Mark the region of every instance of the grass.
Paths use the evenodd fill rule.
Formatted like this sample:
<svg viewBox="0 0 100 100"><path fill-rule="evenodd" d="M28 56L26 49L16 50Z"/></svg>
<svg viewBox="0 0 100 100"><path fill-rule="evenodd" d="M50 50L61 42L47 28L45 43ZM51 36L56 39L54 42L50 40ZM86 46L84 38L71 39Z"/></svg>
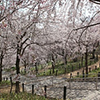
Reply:
<svg viewBox="0 0 100 100"><path fill-rule="evenodd" d="M95 69L97 70L93 70L90 72L89 73L88 77L97 77L98 73L99 71L100 73L100 68Z"/></svg>
<svg viewBox="0 0 100 100"><path fill-rule="evenodd" d="M66 66L64 64L65 63L60 62L55 65L55 73L52 73L54 71L52 69L48 69L44 72L46 73L43 72L39 73L38 77L39 76L44 76L44 75L48 76L52 75L56 75L56 70L58 70L57 73L57 75L60 75L65 73L65 67L66 67L66 73L70 73L71 72L79 69L82 68L81 66L81 62L79 58L77 61L78 62L68 61L68 62ZM96 61L95 59L92 60L88 59L88 66L93 64L97 62ZM85 66L85 58L83 61L83 67L86 67ZM50 75L50 70L51 70L51 74ZM91 57L90 55L89 58ZM79 65L80 63L80 67Z"/></svg>
<svg viewBox="0 0 100 100"><path fill-rule="evenodd" d="M58 100L56 99L50 99L52 98L48 99L50 98L44 98L46 97L33 95L30 93L25 93L27 92L22 93L22 92L17 94L13 93L10 94L6 93L0 94L0 100Z"/></svg>
<svg viewBox="0 0 100 100"><path fill-rule="evenodd" d="M88 77L90 78L94 77L98 77L98 72L100 72L100 68L97 68L95 71L95 69L88 73ZM83 78L83 75L78 75L80 76L75 76L75 78L78 77ZM86 76L85 73L84 75Z"/></svg>
<svg viewBox="0 0 100 100"><path fill-rule="evenodd" d="M1 83L0 81L0 86L10 85L10 81L2 81Z"/></svg>
<svg viewBox="0 0 100 100"><path fill-rule="evenodd" d="M0 100L59 100L55 98L45 98L44 96L37 96L37 95L33 95L31 93L27 93L27 92L21 92L17 94L14 92L15 91L15 87L13 87L13 89L12 89L13 92L12 93L10 93L10 86L8 86L10 83L9 81L3 81L0 83L0 87L3 87L3 88L0 88ZM7 87L6 87L7 86ZM22 90L21 90L22 91Z"/></svg>
<svg viewBox="0 0 100 100"><path fill-rule="evenodd" d="M21 71L20 74L22 75L26 75L25 71Z"/></svg>
<svg viewBox="0 0 100 100"><path fill-rule="evenodd" d="M43 68L46 67L46 65L44 64L40 65L40 63L37 67L38 71L39 70L45 69ZM36 70L35 67L35 66L30 69L31 71L35 71ZM47 65L48 66L52 65L51 64L50 60L47 64Z"/></svg>
<svg viewBox="0 0 100 100"><path fill-rule="evenodd" d="M19 93L18 94L14 93L15 90L15 87L14 86L12 91L14 92L10 94L10 86L7 85L10 85L10 82L9 81L3 81L0 83L0 87L3 87L3 88L0 88L0 100L57 100L57 99L52 99L52 98L49 99L49 98L46 98L44 96L37 96L37 95L33 95L31 93L26 93L25 91L24 93L21 92ZM6 86L7 86L7 87ZM21 91L22 91L22 90Z"/></svg>
<svg viewBox="0 0 100 100"><path fill-rule="evenodd" d="M16 69L16 67L12 67L4 70L8 72L9 72L17 70Z"/></svg>

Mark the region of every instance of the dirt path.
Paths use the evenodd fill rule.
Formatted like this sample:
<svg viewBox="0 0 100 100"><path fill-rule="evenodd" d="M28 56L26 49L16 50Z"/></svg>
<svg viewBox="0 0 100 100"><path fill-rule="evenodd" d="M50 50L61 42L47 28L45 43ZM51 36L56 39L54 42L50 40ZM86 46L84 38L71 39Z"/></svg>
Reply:
<svg viewBox="0 0 100 100"><path fill-rule="evenodd" d="M43 72L51 68L52 68L51 64L50 66L43 68L45 69L39 70L39 74L41 72Z"/></svg>
<svg viewBox="0 0 100 100"><path fill-rule="evenodd" d="M91 70L95 69L95 67L96 65L98 69L99 67L100 59L99 61L92 65L88 66L88 69L91 68ZM78 71L81 76L83 69L82 67L81 69L71 72L72 74L72 76L77 76L77 73ZM70 77L70 73L66 74L64 74L58 77L65 77L69 78ZM86 71L85 67L84 66L84 71Z"/></svg>
<svg viewBox="0 0 100 100"><path fill-rule="evenodd" d="M91 71L96 68L95 67L96 65L98 69L99 67L100 59L100 55L99 57L99 61L92 65L88 66L88 72L90 67L91 69ZM72 72L71 71L72 75L73 76L77 76L77 72L79 72L79 75L82 75L83 68L80 69ZM44 69L38 71L38 73L44 72L45 71L53 67L50 65L49 66L44 68ZM70 77L70 73L66 73L68 74L59 75L58 77L65 77L69 78ZM86 70L84 66L84 68L84 73ZM35 73L34 71L33 74Z"/></svg>
<svg viewBox="0 0 100 100"><path fill-rule="evenodd" d="M99 57L99 61L92 65L88 66L88 69L89 69L90 67L92 72L93 68L94 70L96 65L98 69L99 67L100 59L100 55ZM72 76L77 76L77 73L78 71L81 76L83 69L82 67L81 69L71 72L72 74ZM51 65L47 67L45 67L45 69L40 70L39 73L42 72L46 71L47 70L52 67ZM61 75L58 77L65 77L69 78L70 77L70 73L68 73L66 74ZM84 66L84 68L84 73L86 70ZM88 70L88 71L89 71L90 70Z"/></svg>

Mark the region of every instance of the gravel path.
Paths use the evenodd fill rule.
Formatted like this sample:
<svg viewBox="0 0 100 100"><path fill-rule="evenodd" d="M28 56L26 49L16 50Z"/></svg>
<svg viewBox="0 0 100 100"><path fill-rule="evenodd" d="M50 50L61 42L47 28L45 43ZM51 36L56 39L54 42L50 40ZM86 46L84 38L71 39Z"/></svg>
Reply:
<svg viewBox="0 0 100 100"><path fill-rule="evenodd" d="M67 88L66 98L71 100L100 100L100 82L98 82L97 87L98 90L96 90L96 82L71 82L71 84L69 84L69 83L66 79L55 77L49 76L51 77L42 77L37 79L21 78L20 82L21 80L21 84L22 82L25 83L25 89L27 92L31 92L32 90L32 86L34 83L34 89L35 94L40 95L44 95L44 85L48 86L47 87L47 96L49 97L61 99L63 98L63 87L66 86ZM53 80L53 85L52 83ZM97 98L99 99L94 99ZM91 96L92 94L92 98Z"/></svg>
<svg viewBox="0 0 100 100"><path fill-rule="evenodd" d="M40 95L44 95L44 85L48 86L47 87L47 96L50 97L61 99L63 98L63 87L66 86L67 88L66 98L67 98L66 100L70 99L71 100L100 100L100 82L98 82L97 87L97 91L96 88L96 82L92 81L94 82L72 82L70 83L68 82L66 77L69 77L69 74L65 74L67 75L63 75L59 77L51 76L38 77L38 78L34 76L34 75L30 77L29 76L25 77L27 76L20 76L20 84L24 83L25 85L25 91L30 92L32 91L32 85L34 85L34 90L35 94ZM98 69L99 65L99 61L100 62L99 60L97 63L91 66L90 65L89 68L91 67L93 70L96 65ZM77 72L82 72L83 68L82 69L72 72L73 73L71 74L76 76L77 74ZM9 73L3 72L3 77L9 77L10 75Z"/></svg>

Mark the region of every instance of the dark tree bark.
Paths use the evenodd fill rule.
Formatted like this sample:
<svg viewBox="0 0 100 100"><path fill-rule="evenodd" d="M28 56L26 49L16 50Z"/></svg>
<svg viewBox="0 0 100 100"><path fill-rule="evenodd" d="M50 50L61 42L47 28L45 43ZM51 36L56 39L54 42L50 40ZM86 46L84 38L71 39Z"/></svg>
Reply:
<svg viewBox="0 0 100 100"><path fill-rule="evenodd" d="M88 75L88 51L87 47L86 47L85 60L86 73L86 78Z"/></svg>
<svg viewBox="0 0 100 100"><path fill-rule="evenodd" d="M19 81L16 81L16 86L15 93L19 93L20 91Z"/></svg>
<svg viewBox="0 0 100 100"><path fill-rule="evenodd" d="M38 70L37 63L36 61L35 66L36 76L38 74Z"/></svg>
<svg viewBox="0 0 100 100"><path fill-rule="evenodd" d="M16 74L19 74L20 72L19 63L20 65L20 60L18 55L17 53L16 64Z"/></svg>
<svg viewBox="0 0 100 100"><path fill-rule="evenodd" d="M0 60L0 82L2 82L2 68L3 56L3 51L1 51Z"/></svg>
<svg viewBox="0 0 100 100"><path fill-rule="evenodd" d="M55 71L54 72L55 67L55 61L53 53L52 55L52 64L53 74Z"/></svg>
<svg viewBox="0 0 100 100"><path fill-rule="evenodd" d="M26 67L27 65L25 63L24 67L25 65L25 71L24 69L26 75Z"/></svg>
<svg viewBox="0 0 100 100"><path fill-rule="evenodd" d="M67 54L65 54L64 57L64 64L67 65Z"/></svg>
<svg viewBox="0 0 100 100"><path fill-rule="evenodd" d="M92 56L93 59L95 59L95 49L93 49Z"/></svg>
<svg viewBox="0 0 100 100"><path fill-rule="evenodd" d="M21 52L20 49L19 44L17 44L17 49L16 62L16 74L18 75L20 72L20 66L19 68L20 62L20 58L19 57ZM16 93L20 92L19 83L20 82L16 82L16 86L15 91Z"/></svg>
<svg viewBox="0 0 100 100"><path fill-rule="evenodd" d="M81 61L81 67L83 67L83 56L82 54Z"/></svg>
<svg viewBox="0 0 100 100"><path fill-rule="evenodd" d="M0 82L2 82L2 60L3 60L1 56L0 58Z"/></svg>
<svg viewBox="0 0 100 100"><path fill-rule="evenodd" d="M18 75L20 72L19 63L20 65L20 60L18 56L18 55L17 53L16 64L16 74ZM16 82L16 86L15 91L16 93L20 92L19 83L20 82Z"/></svg>
<svg viewBox="0 0 100 100"><path fill-rule="evenodd" d="M96 61L98 61L98 54L96 54L96 58L95 56Z"/></svg>
<svg viewBox="0 0 100 100"><path fill-rule="evenodd" d="M53 74L55 71L54 72L55 67L54 62L52 62L52 64Z"/></svg>
<svg viewBox="0 0 100 100"><path fill-rule="evenodd" d="M26 75L26 68L28 64L26 60L24 60L24 71Z"/></svg>

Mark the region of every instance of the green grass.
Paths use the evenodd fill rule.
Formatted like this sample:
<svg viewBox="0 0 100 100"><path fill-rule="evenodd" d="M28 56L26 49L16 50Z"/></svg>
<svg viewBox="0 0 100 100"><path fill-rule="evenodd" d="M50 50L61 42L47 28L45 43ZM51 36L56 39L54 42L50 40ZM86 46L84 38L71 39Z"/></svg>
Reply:
<svg viewBox="0 0 100 100"><path fill-rule="evenodd" d="M0 86L10 85L10 81L2 81L1 83L0 81Z"/></svg>
<svg viewBox="0 0 100 100"><path fill-rule="evenodd" d="M100 73L100 68L97 68L97 70L93 70L90 72L89 73L88 77L97 77L98 73L99 71Z"/></svg>
<svg viewBox="0 0 100 100"><path fill-rule="evenodd" d="M21 75L25 75L26 74L25 71L21 71L20 73Z"/></svg>
<svg viewBox="0 0 100 100"><path fill-rule="evenodd" d="M80 59L79 58L77 62L70 61L72 60L68 61L68 62L66 66L64 64L65 63L60 62L55 65L55 73L53 74L52 72L52 68L51 70L51 74L50 73L50 69L46 70L45 73L44 75L44 72L39 73L38 77L39 76L43 76L46 75L46 76L50 75L56 75L56 70L58 70L57 75L60 75L65 73L65 67L66 67L66 73L70 73L71 72L79 69L82 68ZM88 66L93 64L96 63L96 60L92 59L92 60L89 59L91 56L90 54L88 60ZM85 67L85 59L83 59L83 67ZM80 66L79 68L79 64L80 62ZM73 69L72 71L72 67L73 65Z"/></svg>
<svg viewBox="0 0 100 100"><path fill-rule="evenodd" d="M98 75L98 72L100 72L100 68L97 68L95 71L95 69L88 73L88 77L90 78L99 76ZM83 78L83 75L78 75L80 76L75 76L75 78L78 77ZM85 76L86 76L86 75L85 74Z"/></svg>
<svg viewBox="0 0 100 100"><path fill-rule="evenodd" d="M16 67L10 67L12 68L5 69L5 71L10 72L11 71L15 71L16 69Z"/></svg>
<svg viewBox="0 0 100 100"><path fill-rule="evenodd" d="M43 65L38 65L37 67L38 71L44 69L44 67L46 67L52 64L51 63L50 61L47 66ZM35 66L30 69L30 70L34 72L36 70Z"/></svg>
<svg viewBox="0 0 100 100"><path fill-rule="evenodd" d="M51 99L50 97L50 99L40 96L33 95L30 93L17 93L19 94L12 93L10 94L6 93L2 93L4 94L0 94L0 100L58 100L56 99Z"/></svg>

